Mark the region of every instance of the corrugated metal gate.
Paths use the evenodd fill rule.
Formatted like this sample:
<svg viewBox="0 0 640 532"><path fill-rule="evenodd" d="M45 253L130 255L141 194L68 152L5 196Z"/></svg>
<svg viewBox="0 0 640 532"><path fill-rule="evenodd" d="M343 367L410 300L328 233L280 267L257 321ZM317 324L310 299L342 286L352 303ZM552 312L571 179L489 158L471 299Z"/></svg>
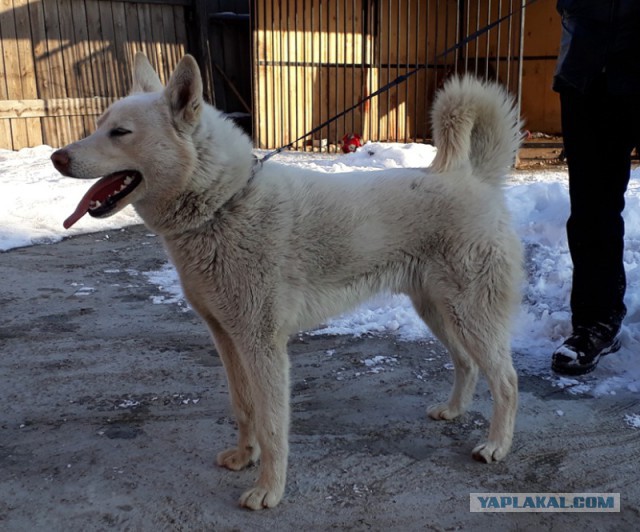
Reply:
<svg viewBox="0 0 640 532"><path fill-rule="evenodd" d="M430 139L430 109L434 91L454 72L473 71L486 78L498 80L519 98L524 12L519 10L523 0L253 0L252 11L253 37L253 69L254 113L254 142L257 148L270 149L287 144L341 111L357 103L380 87L420 66L421 71L390 91L359 106L352 112L321 130L314 138L299 142L294 148L335 151L343 134L354 132L371 141L421 142ZM443 58L437 57L445 50L479 29L515 10L515 15L469 44Z"/></svg>

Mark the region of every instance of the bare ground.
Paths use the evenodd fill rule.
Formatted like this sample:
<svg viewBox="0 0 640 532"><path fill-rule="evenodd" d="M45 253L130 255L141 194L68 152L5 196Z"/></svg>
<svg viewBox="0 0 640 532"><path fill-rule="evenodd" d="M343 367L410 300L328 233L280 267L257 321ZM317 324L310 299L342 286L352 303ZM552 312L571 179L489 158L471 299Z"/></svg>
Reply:
<svg viewBox="0 0 640 532"><path fill-rule="evenodd" d="M0 529L4 531L183 530L546 530L636 530L640 519L640 431L624 424L623 413L640 409L640 397L630 392L604 397L576 396L553 386L547 376L528 373L525 357L514 354L520 377L520 407L513 450L503 463L488 465L472 461L471 448L486 436L491 403L485 383L480 384L472 410L454 422L436 422L425 417L426 406L447 398L453 376L446 353L436 341L402 342L390 337L355 338L300 335L292 340L292 416L289 478L284 500L276 509L254 513L238 508L236 499L256 478L256 467L236 473L215 466L215 453L233 444L235 436L223 370L200 319L174 304L153 304L150 299L159 292L141 272L159 269L166 261L159 242L142 227L78 237L56 243L0 252L0 355ZM480 514L469 512L470 492L620 492L621 513L518 513ZM363 361L384 355L386 362L369 367Z"/></svg>

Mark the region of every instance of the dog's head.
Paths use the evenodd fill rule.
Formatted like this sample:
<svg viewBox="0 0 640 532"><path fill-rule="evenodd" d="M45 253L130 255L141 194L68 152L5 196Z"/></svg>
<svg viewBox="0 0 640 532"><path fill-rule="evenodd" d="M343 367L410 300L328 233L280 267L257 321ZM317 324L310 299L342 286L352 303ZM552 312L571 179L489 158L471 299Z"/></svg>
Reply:
<svg viewBox="0 0 640 532"><path fill-rule="evenodd" d="M98 120L96 131L88 137L54 152L51 158L56 169L65 176L83 179L100 178L81 199L74 213L64 221L65 228L69 228L87 213L94 217L107 217L119 211L127 205L133 203L144 210L145 205L160 208L182 191L196 164L196 149L191 136L198 125L204 104L200 71L193 57L188 55L181 60L165 88L146 57L139 53L135 58L131 95L113 104Z"/></svg>

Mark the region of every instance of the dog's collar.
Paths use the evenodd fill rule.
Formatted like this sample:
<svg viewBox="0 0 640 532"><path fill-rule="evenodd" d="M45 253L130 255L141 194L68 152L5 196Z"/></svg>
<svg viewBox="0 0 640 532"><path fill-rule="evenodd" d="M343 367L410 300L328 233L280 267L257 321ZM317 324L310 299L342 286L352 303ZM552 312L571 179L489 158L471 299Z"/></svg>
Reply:
<svg viewBox="0 0 640 532"><path fill-rule="evenodd" d="M251 170L249 179L247 183L247 185L251 183L254 179L255 178L257 173L262 169L263 165L263 159L258 158L256 155L253 155L253 162Z"/></svg>

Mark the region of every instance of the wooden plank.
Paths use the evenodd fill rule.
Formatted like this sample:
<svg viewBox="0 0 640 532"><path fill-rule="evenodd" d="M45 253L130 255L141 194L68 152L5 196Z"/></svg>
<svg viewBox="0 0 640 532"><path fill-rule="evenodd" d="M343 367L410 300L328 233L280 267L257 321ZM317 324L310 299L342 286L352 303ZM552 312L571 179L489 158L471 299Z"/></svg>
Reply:
<svg viewBox="0 0 640 532"><path fill-rule="evenodd" d="M254 0L254 5L252 27L252 49L254 54L253 81L253 107L254 105L253 120L254 146L261 149L265 149L266 145L266 133L263 128L262 114L267 111L266 92L266 85L264 67L259 64L264 59L265 53L265 30L264 23L265 12L263 0Z"/></svg>
<svg viewBox="0 0 640 532"><path fill-rule="evenodd" d="M410 47L407 39L411 33L412 27L408 4L406 2L402 4L402 8L398 13L397 29L398 29L397 41L398 55L395 76L407 74L408 70L407 65L409 62ZM403 143L408 136L408 116L410 112L408 91L409 83L405 82L396 87L396 104L395 109L396 119L395 140Z"/></svg>
<svg viewBox="0 0 640 532"><path fill-rule="evenodd" d="M560 16L556 9L555 3L538 2L526 8L526 23L528 31L525 32L524 37L525 55L540 56L557 56L561 37L561 30L562 26Z"/></svg>
<svg viewBox="0 0 640 532"><path fill-rule="evenodd" d="M262 111L256 114L259 120L261 133L260 137L262 149L267 149L275 146L275 142L273 139L273 132L275 128L274 103L275 98L273 92L273 68L265 65L261 74L262 83L261 85L263 94L264 102L261 106ZM270 0L263 0L263 5L262 10L264 14L263 25L263 41L261 47L263 50L263 59L265 63L272 58L273 40L273 35L271 24L273 15L272 8L273 2Z"/></svg>
<svg viewBox="0 0 640 532"><path fill-rule="evenodd" d="M382 15L379 19L380 21L380 41L379 63L378 70L380 82L386 84L390 82L391 78L389 68L391 52L391 20L392 12L390 6L390 0L384 0L380 2L380 8ZM380 108L378 133L379 135L378 140L385 141L389 139L390 121L389 111L391 106L389 91L376 97ZM375 90L379 86L374 86Z"/></svg>
<svg viewBox="0 0 640 532"><path fill-rule="evenodd" d="M5 100L0 101L0 119L15 118L25 119L28 118L49 117L72 116L100 115L116 98L95 97L95 98L37 99Z"/></svg>
<svg viewBox="0 0 640 532"><path fill-rule="evenodd" d="M14 149L11 125L11 121L7 119L0 120L0 149ZM0 99L4 100L8 98L7 93L7 84L6 82L7 78L4 59L4 52L3 39L0 39Z"/></svg>
<svg viewBox="0 0 640 532"><path fill-rule="evenodd" d="M73 8L71 0L58 0L58 4L60 35L60 42L59 44L64 66L64 78L66 81L66 95L70 97L78 97L83 96L79 83L80 79L77 74L76 67L77 59L75 45L75 31L73 25Z"/></svg>
<svg viewBox="0 0 640 532"><path fill-rule="evenodd" d="M13 0L0 0L0 12L4 12L4 16L0 17L0 30L4 43L3 49L4 63L7 86L7 98L22 98L22 76L20 70L20 63L17 33ZM19 149L29 145L29 134L27 126L23 120L12 120L10 124L11 126L11 143L14 149Z"/></svg>
<svg viewBox="0 0 640 532"><path fill-rule="evenodd" d="M411 14L412 26L412 38L413 48L411 51L411 59L415 65L420 63L419 57L421 49L420 42L423 32L421 28L422 19L421 14L421 2L416 2ZM420 92L419 77L418 72L413 78L411 88L412 114L413 136L412 141L416 143L421 136L418 131L421 123L419 117L424 104L419 104L419 96Z"/></svg>
<svg viewBox="0 0 640 532"><path fill-rule="evenodd" d="M86 8L90 55L90 63L93 81L92 96L107 96L108 92L104 48L109 45L104 42L101 27L99 4L98 0L85 0L86 4Z"/></svg>
<svg viewBox="0 0 640 532"><path fill-rule="evenodd" d="M112 52L110 60L115 63L114 68L116 73L117 93L116 95L121 96L128 94L128 90L130 83L130 77L129 66L133 63L128 59L127 40L127 32L125 4L118 2L112 2L112 9L114 33L115 38L112 44Z"/></svg>
<svg viewBox="0 0 640 532"><path fill-rule="evenodd" d="M303 34L301 27L300 13L298 12L300 8L300 0L290 0L289 5L289 24L293 31L290 35L289 40L289 45L292 64L290 68L291 74L291 102L290 104L293 108L292 121L292 141L307 132L303 120L303 109L306 104L304 97L304 86L303 69L298 66L299 60L299 50L302 44ZM295 144L295 149L301 149L304 145L305 139Z"/></svg>
<svg viewBox="0 0 640 532"><path fill-rule="evenodd" d="M554 61L525 61L523 72L523 84L521 113L525 121L525 128L531 131L538 131L553 134L561 133L561 124L560 101L559 95L551 90L556 65Z"/></svg>
<svg viewBox="0 0 640 532"><path fill-rule="evenodd" d="M8 70L5 65L4 39L0 38L0 100L8 99L8 91L7 82L9 74ZM0 33L2 30L1 25L0 27Z"/></svg>
<svg viewBox="0 0 640 532"><path fill-rule="evenodd" d="M0 120L0 149L4 149L11 150L15 149L13 143L11 124L11 120Z"/></svg>
<svg viewBox="0 0 640 532"><path fill-rule="evenodd" d="M41 93L43 97L67 97L66 78L64 70L64 62L62 54L63 46L60 30L59 17L59 11L57 2L47 0L42 3L46 38L46 49L43 49L43 55L42 59L47 62L47 68L50 78L48 81L42 80L41 87Z"/></svg>
<svg viewBox="0 0 640 532"><path fill-rule="evenodd" d="M361 62L363 29L359 15L361 7L360 2L353 1L347 3L347 9L345 13L344 30L345 40L344 93L344 107L350 107L358 103L361 85L357 81L359 78L359 69L355 69L355 64ZM356 133L363 136L361 108L357 107L345 117L344 130L345 133Z"/></svg>
<svg viewBox="0 0 640 532"><path fill-rule="evenodd" d="M29 129L32 127L28 120L24 119L11 119L12 132L14 132L13 141L14 142L13 149L18 150L32 146L30 143ZM16 130L23 132L20 137L16 136L15 133ZM34 145L41 145L43 141L41 141Z"/></svg>
<svg viewBox="0 0 640 532"><path fill-rule="evenodd" d="M64 60L62 51L66 45L62 40L60 30L58 2L47 0L42 3L46 37L46 48L43 52L42 62L46 62L49 75L48 80L43 80L39 83L41 90L41 97L54 98L63 98L67 97L66 79L64 67ZM43 141L53 147L62 147L71 137L67 134L70 129L68 116L49 119L42 119L43 135Z"/></svg>
<svg viewBox="0 0 640 532"><path fill-rule="evenodd" d="M175 22L174 8L168 5L160 7L160 11L162 16L162 23L164 31L164 44L165 50L164 54L166 59L168 72L172 73L180 58L177 52L177 42Z"/></svg>
<svg viewBox="0 0 640 532"><path fill-rule="evenodd" d="M55 118L47 117L43 117L39 120L41 120L43 132L43 142L48 145L52 147L58 148L64 146L64 145L59 139L58 133L59 129L58 124L59 119Z"/></svg>
<svg viewBox="0 0 640 532"><path fill-rule="evenodd" d="M281 114L277 112L279 105L275 102L280 102L279 93L277 87L278 76L276 72L276 67L270 67L267 71L268 75L269 107L269 112L265 118L265 120L269 126L268 137L269 146L274 148L280 145L280 139L279 132L281 128ZM268 43L267 60L275 60L277 57L278 49L276 40L277 34L275 27L274 20L276 16L277 10L273 0L269 0L267 10L267 27Z"/></svg>
<svg viewBox="0 0 640 532"><path fill-rule="evenodd" d="M115 3L136 4L155 4L171 6L191 7L193 4L193 0L99 0L102 1L106 1Z"/></svg>
<svg viewBox="0 0 640 532"><path fill-rule="evenodd" d="M194 4L192 10L194 16L191 20L191 25L196 37L192 42L194 42L199 56L203 85L204 97L215 102L215 96L213 86L213 72L211 67L212 61L208 35L208 13L207 0L193 0Z"/></svg>
<svg viewBox="0 0 640 532"><path fill-rule="evenodd" d="M7 95L8 98L23 98L18 43L14 7L13 0L0 0L0 11L3 15L0 19L0 31L3 41L3 53ZM13 149L19 149L28 145L28 131L24 121L11 120L11 128L12 142Z"/></svg>
<svg viewBox="0 0 640 532"><path fill-rule="evenodd" d="M58 5L60 25L60 31L62 55L64 64L64 72L66 83L68 97L77 98L84 96L83 81L80 72L83 58L80 53L76 39L76 30L74 26L73 14L75 7L75 2L71 0L58 0ZM84 125L81 118L74 116L69 116L68 121L68 127L63 128L59 135L59 140L65 144L79 139L84 136Z"/></svg>
<svg viewBox="0 0 640 532"><path fill-rule="evenodd" d="M22 88L18 50L16 24L14 16L15 13L13 4L13 0L0 0L0 11L4 15L0 17L0 35L2 35L3 44L4 72L6 80L7 97L20 97L22 92Z"/></svg>
<svg viewBox="0 0 640 532"><path fill-rule="evenodd" d="M523 66L522 93L521 112L526 122L525 127L531 131L539 131L551 134L561 133L561 122L559 96L551 89L556 65L556 59L546 59L526 60L527 56L556 57L559 50L561 27L560 17L555 8L555 3L548 4L543 2L527 7L526 16L527 30L524 37L524 52L525 58Z"/></svg>
<svg viewBox="0 0 640 532"><path fill-rule="evenodd" d="M123 94L122 84L118 78L118 72L116 68L116 64L117 56L114 49L115 37L115 30L111 2L98 2L100 14L100 21L102 29L103 47L103 59L105 66L107 93L103 96L115 97Z"/></svg>
<svg viewBox="0 0 640 532"><path fill-rule="evenodd" d="M13 0L14 13L16 22L16 32L19 37L17 42L20 66L20 76L22 84L22 95L26 98L38 98L38 89L36 85L36 71L32 41L31 28L31 23L29 15L29 0Z"/></svg>
<svg viewBox="0 0 640 532"><path fill-rule="evenodd" d="M152 65L156 70L162 82L166 84L167 80L159 66L155 46L153 46L152 26L151 15L151 9L149 5L139 5L138 8L139 26L140 32L140 39L142 50Z"/></svg>
<svg viewBox="0 0 640 532"><path fill-rule="evenodd" d="M327 102L326 115L325 120L330 118L336 114L338 107L338 93L339 95L338 82L339 68L337 67L339 46L338 43L337 13L338 5L327 2L327 24L326 28L327 42L329 47L328 54L329 63L334 66L328 67L327 72L327 93L329 97ZM338 135L337 130L337 120L327 126L327 132L326 137L328 141L328 146L330 150L337 140Z"/></svg>
<svg viewBox="0 0 640 532"><path fill-rule="evenodd" d="M162 73L162 77L167 80L170 78L171 73L169 66L168 58L166 57L165 42L165 37L163 21L162 6L151 6L151 28L152 40L155 50L157 63L156 63L158 71Z"/></svg>
<svg viewBox="0 0 640 532"><path fill-rule="evenodd" d="M125 78L127 92L130 91L132 80L132 72L133 60L136 53L143 50L141 43L140 31L138 19L138 8L133 2L124 4L125 9L126 27L127 59L127 64L128 66Z"/></svg>
<svg viewBox="0 0 640 532"><path fill-rule="evenodd" d="M343 2L344 5L339 8L340 16L341 61L343 65L339 74L338 88L340 96L338 106L339 110L345 109L351 105L351 99L352 92L349 92L349 85L352 79L351 70L347 65L351 64L353 60L353 52L352 15L351 10L352 6L350 2ZM339 126L338 137L339 142L346 133L353 132L353 111L343 117Z"/></svg>
<svg viewBox="0 0 640 532"><path fill-rule="evenodd" d="M38 98L38 93L36 83L36 78L29 12L29 0L14 0L14 11L16 23L16 32L19 37L18 42L18 48L20 67L20 74L22 85L22 98ZM24 122L27 132L27 146L36 146L42 144L42 131L39 119L29 119Z"/></svg>
<svg viewBox="0 0 640 532"><path fill-rule="evenodd" d="M375 43L377 37L371 29L365 37L365 40L362 61L363 64L372 65L362 69L361 73L362 77L362 86L361 95L363 99L369 96L378 87L377 70L376 66L377 57ZM372 100L368 100L361 106L362 112L362 130L367 140L374 141L379 140L379 117L378 97ZM373 28L373 22L376 14L372 12L368 12L364 15L368 17L367 24L369 28Z"/></svg>
<svg viewBox="0 0 640 532"><path fill-rule="evenodd" d="M176 64L184 56L187 51L187 47L189 40L187 35L186 10L182 7L177 6L173 8L173 10L176 38L176 45L175 50L176 58Z"/></svg>
<svg viewBox="0 0 640 532"><path fill-rule="evenodd" d="M279 147L282 143L282 131L283 125L281 121L283 114L281 111L282 103L281 82L281 73L275 65L269 69L269 89L271 92L271 108L267 120L271 124L270 137L270 144L274 147ZM267 21L269 25L269 59L275 61L281 60L281 53L280 26L279 22L280 10L277 2L270 1L268 8L270 12Z"/></svg>
<svg viewBox="0 0 640 532"><path fill-rule="evenodd" d="M313 66L308 66L313 60L313 36L311 31L312 23L312 11L311 2L314 0L303 0L303 7L304 12L303 19L303 44L300 57L301 62L305 65L304 70L303 107L303 128L305 132L313 129L313 100L315 80L315 72ZM305 139L301 146L306 150L310 139Z"/></svg>
<svg viewBox="0 0 640 532"><path fill-rule="evenodd" d="M283 129L282 144L286 144L294 140L296 131L295 128L296 100L293 85L293 67L292 65L295 60L295 48L291 40L293 23L290 18L291 12L294 8L291 4L290 0L287 0L279 3L279 34L280 56L285 65L282 69L281 91L283 122Z"/></svg>
<svg viewBox="0 0 640 532"><path fill-rule="evenodd" d="M73 70L76 80L78 96L84 97L91 96L93 91L93 79L90 62L91 52L89 42L86 7L84 0L77 0L72 4L73 20L73 36L74 60ZM69 67L66 72L69 72Z"/></svg>
<svg viewBox="0 0 640 532"><path fill-rule="evenodd" d="M411 3L409 2L405 10L404 33L402 37L404 62L405 68L405 74L409 69L408 64L415 64L414 49L411 44L417 37L414 32L414 19L411 12ZM411 82L405 81L403 89L403 104L404 106L402 118L402 126L401 133L403 142L408 142L412 136L411 127L413 122L411 114L414 108L411 87L413 80Z"/></svg>
<svg viewBox="0 0 640 532"><path fill-rule="evenodd" d="M33 50L32 48L35 70L34 78L36 86L36 92L35 97L42 98L48 98L52 96L50 88L51 73L49 67L49 63L47 59L47 40L44 11L42 2L31 2L28 7L29 11L31 37L33 45Z"/></svg>
<svg viewBox="0 0 640 532"><path fill-rule="evenodd" d="M86 115L81 117L82 119L85 132L85 135L89 135L95 131L96 127L97 117L92 115Z"/></svg>
<svg viewBox="0 0 640 532"><path fill-rule="evenodd" d="M322 82L323 70L321 65L324 60L323 53L324 44L321 23L320 5L312 1L311 6L311 33L312 37L311 48L311 54L313 65L313 96L311 100L312 104L311 123L317 125L322 124ZM317 132L309 142L321 141L322 132Z"/></svg>

